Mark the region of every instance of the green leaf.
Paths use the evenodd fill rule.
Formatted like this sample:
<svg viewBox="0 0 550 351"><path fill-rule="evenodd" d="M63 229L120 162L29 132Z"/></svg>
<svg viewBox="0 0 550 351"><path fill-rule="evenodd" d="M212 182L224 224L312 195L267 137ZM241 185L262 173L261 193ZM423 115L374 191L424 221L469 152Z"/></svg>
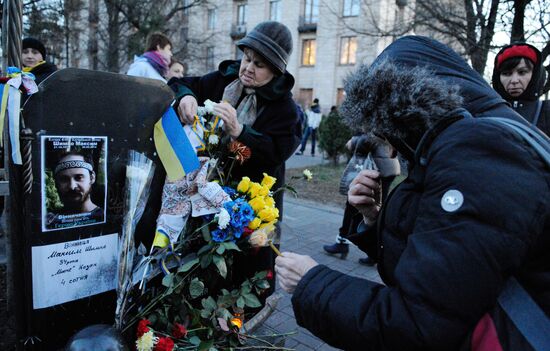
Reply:
<svg viewBox="0 0 550 351"><path fill-rule="evenodd" d="M199 259L198 258L194 258L193 260L187 262L178 268L178 273L186 272L188 271L198 263L199 263Z"/></svg>
<svg viewBox="0 0 550 351"><path fill-rule="evenodd" d="M203 238L206 242L210 242L211 238L210 231L207 225L203 226L201 231L202 233Z"/></svg>
<svg viewBox="0 0 550 351"><path fill-rule="evenodd" d="M246 306L253 308L260 307L261 307L261 303L260 302L256 296L252 294L245 294L243 296Z"/></svg>
<svg viewBox="0 0 550 351"><path fill-rule="evenodd" d="M202 300L201 303L204 308L210 310L210 311L214 311L217 307L217 303L216 302L210 295L209 297Z"/></svg>
<svg viewBox="0 0 550 351"><path fill-rule="evenodd" d="M225 252L225 248L226 249L224 245L222 244L223 245L219 245L216 250L216 253L220 255L221 255Z"/></svg>
<svg viewBox="0 0 550 351"><path fill-rule="evenodd" d="M172 273L171 273L167 275L162 279L162 285L168 288L172 288L173 286L173 281L174 277Z"/></svg>
<svg viewBox="0 0 550 351"><path fill-rule="evenodd" d="M199 351L207 351L213 346L214 342L214 340L206 340L201 342L198 348Z"/></svg>
<svg viewBox="0 0 550 351"><path fill-rule="evenodd" d="M200 256L207 252L208 251L212 249L210 248L212 248L210 244L206 244L208 245L204 245L197 253L198 256Z"/></svg>
<svg viewBox="0 0 550 351"><path fill-rule="evenodd" d="M231 242L224 242L223 245L227 251L233 250L240 251L241 251L240 249L235 243Z"/></svg>
<svg viewBox="0 0 550 351"><path fill-rule="evenodd" d="M200 344L201 344L201 339L199 337L195 336L194 336L190 338L189 337L189 342L194 345L197 346Z"/></svg>
<svg viewBox="0 0 550 351"><path fill-rule="evenodd" d="M196 278L191 281L191 282L189 286L189 292L192 298L196 298L200 296L203 293L204 289L204 283L197 278Z"/></svg>
<svg viewBox="0 0 550 351"><path fill-rule="evenodd" d="M244 297L239 297L237 300L236 305L237 303L237 307L242 308L244 308L245 304L245 300Z"/></svg>
<svg viewBox="0 0 550 351"><path fill-rule="evenodd" d="M291 191L290 192L295 196L299 195L298 194L298 192L293 187L289 185L286 185L284 186L285 190Z"/></svg>
<svg viewBox="0 0 550 351"><path fill-rule="evenodd" d="M268 273L268 271L266 270L258 272L254 275L253 279L262 279L266 277Z"/></svg>
<svg viewBox="0 0 550 351"><path fill-rule="evenodd" d="M216 266L220 274L223 278L226 278L227 274L227 266L225 260L222 256L214 255L213 258L214 263Z"/></svg>
<svg viewBox="0 0 550 351"><path fill-rule="evenodd" d="M201 268L206 269L212 262L212 254L207 254L202 257L200 261L201 267Z"/></svg>
<svg viewBox="0 0 550 351"><path fill-rule="evenodd" d="M261 289L268 289L270 286L269 282L266 280L263 279L256 282L255 283L256 286Z"/></svg>

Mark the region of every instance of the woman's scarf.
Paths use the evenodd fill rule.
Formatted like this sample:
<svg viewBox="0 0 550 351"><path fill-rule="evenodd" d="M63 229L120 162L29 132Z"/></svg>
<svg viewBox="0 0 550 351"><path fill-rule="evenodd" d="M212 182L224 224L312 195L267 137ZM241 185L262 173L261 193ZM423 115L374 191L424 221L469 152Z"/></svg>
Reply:
<svg viewBox="0 0 550 351"><path fill-rule="evenodd" d="M157 52L155 51L147 51L141 56L146 59L149 64L162 76L164 77L167 72L169 63L164 57Z"/></svg>
<svg viewBox="0 0 550 351"><path fill-rule="evenodd" d="M241 124L245 124L251 126L255 121L257 117L256 115L257 111L257 101L255 91L253 88L245 88L240 79L237 79L229 84L224 90L222 101L226 101L236 108L237 112L237 119ZM246 95L244 97L239 103L243 90Z"/></svg>

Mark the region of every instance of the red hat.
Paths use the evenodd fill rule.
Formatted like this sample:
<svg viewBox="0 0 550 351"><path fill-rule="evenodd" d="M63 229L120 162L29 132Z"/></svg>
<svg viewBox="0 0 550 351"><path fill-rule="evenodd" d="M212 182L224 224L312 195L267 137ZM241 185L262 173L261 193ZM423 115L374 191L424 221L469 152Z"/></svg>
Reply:
<svg viewBox="0 0 550 351"><path fill-rule="evenodd" d="M537 64L538 59L536 51L531 47L527 45L513 45L502 52L497 58L497 69L500 67L501 63L510 58L517 57L521 57L530 59L534 64Z"/></svg>

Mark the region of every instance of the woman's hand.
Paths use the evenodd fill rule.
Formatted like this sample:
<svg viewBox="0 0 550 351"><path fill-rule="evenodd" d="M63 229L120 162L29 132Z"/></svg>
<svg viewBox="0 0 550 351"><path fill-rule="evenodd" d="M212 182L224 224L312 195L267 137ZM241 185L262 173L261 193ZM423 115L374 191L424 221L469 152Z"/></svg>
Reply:
<svg viewBox="0 0 550 351"><path fill-rule="evenodd" d="M185 124L193 124L196 114L197 116L198 103L195 97L191 96L192 95L187 95L182 98L178 106L178 111L179 117L181 122Z"/></svg>
<svg viewBox="0 0 550 351"><path fill-rule="evenodd" d="M381 192L381 186L378 180L380 176L380 172L373 170L363 170L353 180L350 185L348 193L348 202L358 210L363 216L366 222L372 222L376 220L381 206L380 200Z"/></svg>
<svg viewBox="0 0 550 351"><path fill-rule="evenodd" d="M300 280L311 269L319 264L309 256L301 255L289 252L283 252L282 256L278 256L275 261L275 270L278 276L279 284L283 290L289 293L293 293Z"/></svg>
<svg viewBox="0 0 550 351"><path fill-rule="evenodd" d="M224 125L223 127L227 134L229 134L235 140L241 133L244 127L237 121L237 112L233 106L226 102L222 102L214 105L214 114L220 117L224 121Z"/></svg>

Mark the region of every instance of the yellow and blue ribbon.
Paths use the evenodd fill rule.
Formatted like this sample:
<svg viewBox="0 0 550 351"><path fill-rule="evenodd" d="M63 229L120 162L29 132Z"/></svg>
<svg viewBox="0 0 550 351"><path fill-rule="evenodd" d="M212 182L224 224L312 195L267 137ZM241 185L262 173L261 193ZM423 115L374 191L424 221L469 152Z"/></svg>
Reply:
<svg viewBox="0 0 550 351"><path fill-rule="evenodd" d="M187 174L199 168L200 163L196 154L174 110L171 106L164 114L160 120L155 124L154 131L154 141L157 152L166 171L169 181L176 181L183 178Z"/></svg>

